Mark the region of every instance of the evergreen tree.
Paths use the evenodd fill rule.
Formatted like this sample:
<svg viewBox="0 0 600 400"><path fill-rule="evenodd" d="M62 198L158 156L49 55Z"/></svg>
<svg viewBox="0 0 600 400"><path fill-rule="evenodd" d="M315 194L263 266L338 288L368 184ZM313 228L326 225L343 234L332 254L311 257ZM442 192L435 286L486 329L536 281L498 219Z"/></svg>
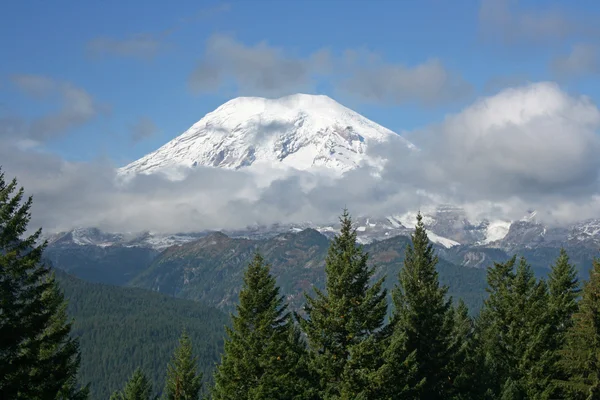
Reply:
<svg viewBox="0 0 600 400"><path fill-rule="evenodd" d="M530 267L522 257L515 271L516 256L504 263L496 263L488 272L488 290L490 294L484 305L479 321L481 333L481 352L487 374L488 398L547 399L551 395L553 388L551 377L552 373L551 322L548 310L548 294L545 282L536 280Z"/></svg>
<svg viewBox="0 0 600 400"><path fill-rule="evenodd" d="M452 379L452 383L451 398L456 400L481 399L480 383L477 378L480 371L478 361L475 350L474 327L474 323L472 319L469 315L467 305L460 299L456 308L451 308L449 316L452 320L452 327L450 348L452 351L453 355L448 366L449 375Z"/></svg>
<svg viewBox="0 0 600 400"><path fill-rule="evenodd" d="M110 400L147 400L156 399L152 395L152 385L151 383L141 369L142 368L137 368L132 375L122 391L115 392L111 395Z"/></svg>
<svg viewBox="0 0 600 400"><path fill-rule="evenodd" d="M399 274L399 283L393 290L394 312L392 318L393 336L405 338L405 347L409 354L414 352L417 366L417 380L420 384L419 398L435 400L436 399L450 398L453 391L452 386L451 366L454 355L453 344L453 328L454 322L451 312L451 300L447 298L447 287L440 286L436 267L438 259L428 238L421 214L419 212L415 231L411 237L413 243L406 248L404 265Z"/></svg>
<svg viewBox="0 0 600 400"><path fill-rule="evenodd" d="M87 399L87 388L77 389L76 378L80 360L78 342L70 337L71 324L67 321L64 296L59 289L49 268L40 262L46 244L37 245L42 230L24 237L30 219L31 197L23 203L24 188L17 189L16 178L8 184L4 181L4 175L0 170L0 339L0 398L15 399Z"/></svg>
<svg viewBox="0 0 600 400"><path fill-rule="evenodd" d="M569 374L569 380L561 386L570 392L568 398L575 399L596 400L600 399L600 260L595 259L588 281L584 283L579 309L573 316L573 324L568 330L565 338L566 344L562 353L563 357L561 363Z"/></svg>
<svg viewBox="0 0 600 400"><path fill-rule="evenodd" d="M291 318L283 299L268 266L260 255L256 254L245 273L244 284L239 296L240 301L237 307L237 315L232 315L232 327L227 329L228 338L225 343L224 354L215 374L215 384L212 395L214 400L263 399L301 399L306 397L310 391L304 365L304 343Z"/></svg>
<svg viewBox="0 0 600 400"><path fill-rule="evenodd" d="M167 377L163 397L167 400L198 400L200 390L202 386L202 375L197 372L198 359L192 355L192 345L189 337L185 331L184 331L179 341L179 345L176 349L170 363L167 367Z"/></svg>
<svg viewBox="0 0 600 400"><path fill-rule="evenodd" d="M560 250L560 254L552 268L548 279L549 301L549 306L555 329L555 333L557 342L557 347L562 347L566 332L572 325L572 318L578 307L577 300L580 292L579 283L575 266L569 262L569 258L564 248Z"/></svg>
<svg viewBox="0 0 600 400"><path fill-rule="evenodd" d="M421 377L418 368L415 350L409 351L407 347L407 335L402 331L390 332L393 325L389 325L384 328L385 335L382 343L383 351L381 357L381 364L377 370L371 383L372 389L372 396L368 399L415 400L420 400L420 391L425 383L425 379Z"/></svg>
<svg viewBox="0 0 600 400"><path fill-rule="evenodd" d="M551 338L550 343L554 356L554 364L553 379L559 383L557 390L553 395L554 398L564 398L568 395L562 392L560 382L566 380L567 377L560 364L561 355L560 353L565 345L566 337L566 332L571 328L573 315L576 311L578 307L577 300L580 290L575 266L569 262L569 258L565 250L561 249L560 254L550 272L548 281L549 297L549 309L551 321Z"/></svg>
<svg viewBox="0 0 600 400"><path fill-rule="evenodd" d="M316 297L306 296L307 302L304 308L307 317L297 316L307 337L309 347L311 370L318 378L317 388L321 399L344 398L373 398L376 394L369 392L375 389L375 375L381 360L382 343L379 336L387 310L386 291L382 288L384 277L370 286L370 280L376 270L367 266L368 256L356 242L357 235L348 212L344 210L341 219L341 232L331 242L325 264L326 278L326 292L315 288Z"/></svg>

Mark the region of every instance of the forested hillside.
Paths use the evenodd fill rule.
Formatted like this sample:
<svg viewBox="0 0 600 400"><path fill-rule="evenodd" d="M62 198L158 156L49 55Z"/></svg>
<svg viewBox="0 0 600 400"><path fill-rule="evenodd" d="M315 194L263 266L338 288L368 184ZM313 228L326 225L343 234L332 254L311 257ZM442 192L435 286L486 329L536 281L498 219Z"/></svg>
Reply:
<svg viewBox="0 0 600 400"><path fill-rule="evenodd" d="M144 370L157 390L161 390L164 384L166 367L184 327L188 331L193 344L193 352L199 356L199 369L207 380L211 379L214 365L219 359L223 347L224 327L228 322L228 318L223 312L198 302L173 298L141 289L119 287L85 282L56 270L57 279L69 302L68 313L74 320L72 332L80 341L82 355L79 379L81 383L90 383L91 399L107 399L113 391L121 387L138 366Z"/></svg>

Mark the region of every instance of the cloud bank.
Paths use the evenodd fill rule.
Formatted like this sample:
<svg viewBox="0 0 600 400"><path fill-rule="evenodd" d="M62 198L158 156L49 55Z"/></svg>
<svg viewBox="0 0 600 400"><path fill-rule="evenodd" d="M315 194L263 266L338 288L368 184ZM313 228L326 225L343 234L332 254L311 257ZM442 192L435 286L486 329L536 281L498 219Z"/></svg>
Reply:
<svg viewBox="0 0 600 400"><path fill-rule="evenodd" d="M494 96L480 99L457 114L451 115L440 122L407 134L420 150L412 152L400 141L370 148L372 152L389 160L384 170L374 177L374 171L366 166L349 172L339 179L320 174L290 170L284 173L271 171L268 167L236 171L208 168L194 168L184 180L173 182L159 176L140 176L125 184L116 181L114 167L106 163L69 163L52 155L0 145L0 154L7 177L17 176L28 192L34 195L33 227L42 226L49 231L63 230L78 226L97 226L105 230L122 231L153 230L163 232L196 231L206 229L238 228L257 223L266 224L278 222L332 221L346 205L354 215L380 216L401 213L442 203L461 205L474 217L520 218L530 209L537 209L540 217L550 223L564 223L600 216L600 187L598 173L600 169L600 109L586 97L568 95L554 83L542 82L505 90Z"/></svg>
<svg viewBox="0 0 600 400"><path fill-rule="evenodd" d="M68 133L72 129L78 127L90 121L108 110L107 106L100 104L85 90L69 82L57 81L47 77L38 75L21 75L12 75L11 80L14 85L25 94L38 100L44 100L50 97L58 97L60 105L58 109L47 114L32 119L28 119L15 115L0 117L0 139L9 140L23 142L42 142Z"/></svg>

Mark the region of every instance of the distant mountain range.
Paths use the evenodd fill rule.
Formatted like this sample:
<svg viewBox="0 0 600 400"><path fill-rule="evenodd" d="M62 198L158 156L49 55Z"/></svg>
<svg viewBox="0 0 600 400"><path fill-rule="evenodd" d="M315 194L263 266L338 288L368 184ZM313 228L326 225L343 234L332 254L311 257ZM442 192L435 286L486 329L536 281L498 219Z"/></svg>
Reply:
<svg viewBox="0 0 600 400"><path fill-rule="evenodd" d="M566 226L549 226L537 221L534 212L517 221L470 221L464 210L458 207L442 206L432 212L424 215L424 221L431 241L447 249L459 246L467 246L479 248L496 248L508 251L512 251L523 248L549 247L554 248L579 246L600 249L600 219L583 221ZM115 246L149 248L159 251L175 245L180 245L194 241L213 232L210 231L168 234L147 232L135 233L109 233L96 228L80 228L49 235L45 237L53 247L80 245L92 245L100 247ZM376 218L360 217L355 219L359 242L366 244L399 236L409 236L417 219L415 212L384 218ZM311 228L330 238L338 231L338 223L318 224L308 222L299 224L278 224L267 226L253 226L242 229L221 231L232 238L262 239L270 238L283 233L296 232Z"/></svg>
<svg viewBox="0 0 600 400"><path fill-rule="evenodd" d="M98 230L80 230L55 236L49 242L46 255L56 266L86 280L148 289L173 296L196 300L228 310L236 303L244 269L256 251L260 251L272 265L272 269L291 305L298 308L302 303L302 293L315 285L320 288L324 282L324 263L330 237L336 232L334 226L318 229L279 226L277 230L249 230L228 235L222 232L206 232L193 235L147 236L125 239L122 235L106 234ZM439 271L442 281L450 285L451 293L467 300L473 309L478 309L485 294L485 269L493 263L505 261L514 254L525 256L538 275L545 275L558 255L561 246L565 247L580 271L587 271L594 257L598 255L598 238L592 224L578 226L568 230L547 228L532 221L518 221L512 224L503 238L492 243L478 244L478 229L469 225L458 231L453 218L435 220L428 217L428 224L438 232L435 247L440 257ZM373 263L378 266L378 276L387 275L390 289L396 280L409 239L410 228L396 226L388 239L364 241ZM383 232L375 229L378 225L374 223L369 229L358 230L364 237L370 232ZM465 244L449 241L462 238ZM178 243L167 247L165 243ZM442 215L449 216L447 209Z"/></svg>

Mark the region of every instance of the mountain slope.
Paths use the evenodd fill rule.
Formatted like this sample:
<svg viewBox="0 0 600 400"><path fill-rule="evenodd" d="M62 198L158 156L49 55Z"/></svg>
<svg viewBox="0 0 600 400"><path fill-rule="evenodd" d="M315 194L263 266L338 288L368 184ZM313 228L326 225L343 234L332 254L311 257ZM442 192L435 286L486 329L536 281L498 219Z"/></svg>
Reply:
<svg viewBox="0 0 600 400"><path fill-rule="evenodd" d="M236 303L243 276L243 271L257 249L272 266L272 271L293 309L299 309L303 303L303 291L311 292L312 285L323 288L325 277L324 267L329 241L325 236L311 228L300 232L283 234L264 240L235 239L220 233L215 233L193 242L167 249L156 258L149 268L132 281L132 285L179 297L202 301L229 311ZM442 282L450 285L450 293L456 297L462 297L475 310L479 309L484 293L486 270L465 268L441 259L438 268ZM371 260L377 267L377 276L387 275L386 287L390 290L397 281L397 275L402 263L405 249L410 239L404 236L396 237L365 246L365 250L371 254Z"/></svg>
<svg viewBox="0 0 600 400"><path fill-rule="evenodd" d="M174 298L140 289L119 287L85 282L56 269L55 273L59 284L68 300L68 313L74 320L72 333L80 339L81 355L80 382L91 384L91 399L107 399L113 391L121 388L137 366L142 367L154 384L156 392L162 390L167 365L183 328L186 328L192 339L195 354L199 356L199 368L204 374L205 380L211 381L213 367L219 359L223 347L224 327L230 320L223 312L198 302Z"/></svg>
<svg viewBox="0 0 600 400"><path fill-rule="evenodd" d="M402 140L410 148L415 147L390 130L383 127L323 95L297 94L276 99L268 99L256 97L240 97L229 101L207 115L182 134L155 151L120 169L121 174L148 174L160 172L176 176L178 169L190 168L198 165L234 169L246 167L259 163L287 166L302 170L318 167L324 167L340 172L354 168L362 162L378 162L366 156L367 145L392 140Z"/></svg>

